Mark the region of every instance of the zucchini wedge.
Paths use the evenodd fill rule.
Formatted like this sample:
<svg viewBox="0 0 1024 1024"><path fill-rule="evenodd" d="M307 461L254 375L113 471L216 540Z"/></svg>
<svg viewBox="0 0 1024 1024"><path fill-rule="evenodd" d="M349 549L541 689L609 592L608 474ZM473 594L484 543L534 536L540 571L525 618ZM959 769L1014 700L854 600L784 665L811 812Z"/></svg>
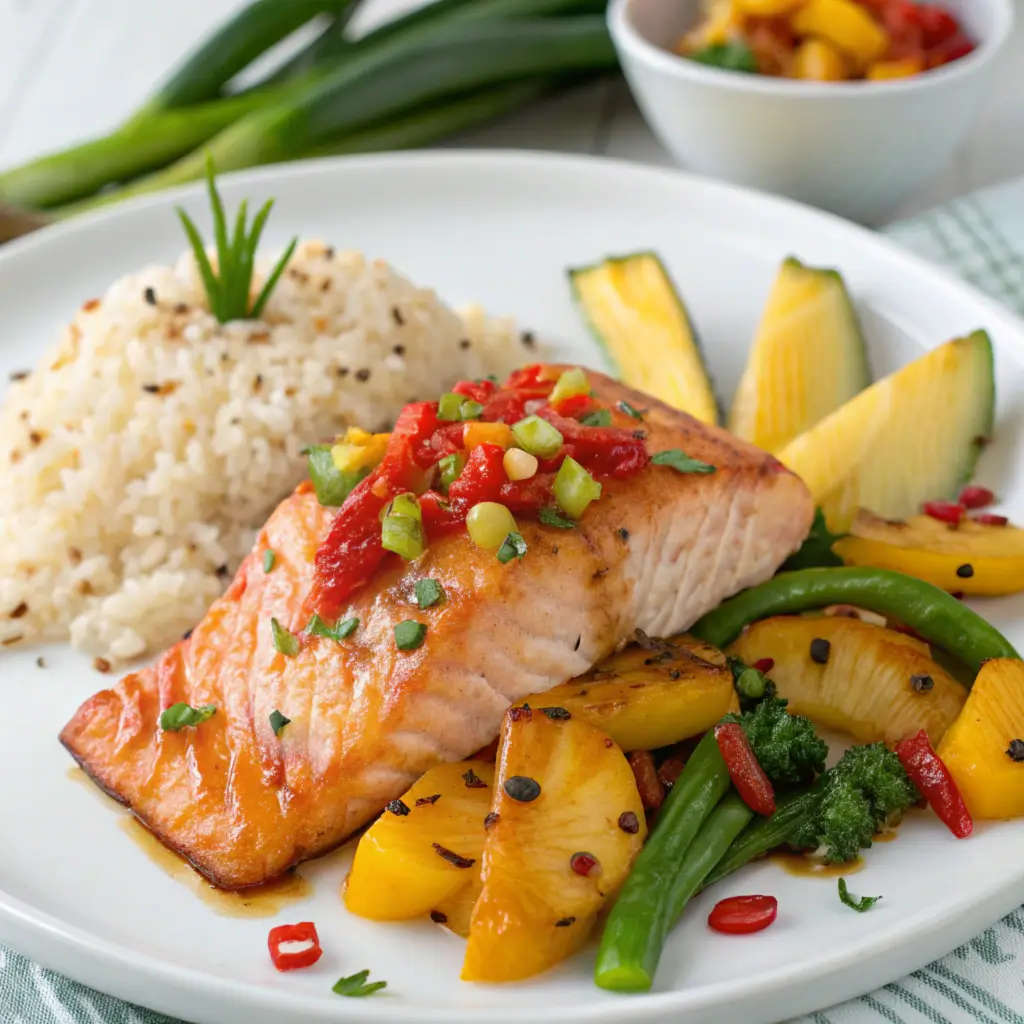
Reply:
<svg viewBox="0 0 1024 1024"><path fill-rule="evenodd" d="M606 259L590 266L567 270L573 296L593 337L598 341L618 376L625 382L706 423L718 423L718 405L697 338L686 309L660 258L653 252L642 252Z"/></svg>

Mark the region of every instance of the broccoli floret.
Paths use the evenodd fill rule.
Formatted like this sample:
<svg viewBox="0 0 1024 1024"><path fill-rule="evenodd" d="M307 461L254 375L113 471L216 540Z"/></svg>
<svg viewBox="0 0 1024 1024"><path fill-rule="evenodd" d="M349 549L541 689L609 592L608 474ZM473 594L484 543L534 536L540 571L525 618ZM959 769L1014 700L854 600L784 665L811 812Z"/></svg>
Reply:
<svg viewBox="0 0 1024 1024"><path fill-rule="evenodd" d="M828 751L826 743L816 734L813 724L808 719L787 713L787 700L773 697L763 699L751 710L739 715L727 715L723 721L739 723L744 730L755 756L774 785L784 788L809 783L823 770Z"/></svg>
<svg viewBox="0 0 1024 1024"><path fill-rule="evenodd" d="M897 756L880 743L849 749L838 764L823 775L824 788L818 814L802 823L792 845L821 850L826 863L839 863L855 859L860 849L871 847L873 837L880 827L921 798L920 794L907 776Z"/></svg>

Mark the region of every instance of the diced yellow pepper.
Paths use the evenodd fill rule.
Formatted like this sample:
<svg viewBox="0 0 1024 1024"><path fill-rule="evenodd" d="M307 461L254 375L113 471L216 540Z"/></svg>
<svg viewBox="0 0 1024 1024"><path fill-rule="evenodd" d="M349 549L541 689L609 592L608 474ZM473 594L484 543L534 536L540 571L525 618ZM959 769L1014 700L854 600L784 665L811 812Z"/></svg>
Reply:
<svg viewBox="0 0 1024 1024"><path fill-rule="evenodd" d="M848 77L846 61L841 51L826 41L819 39L811 39L800 44L794 55L791 67L791 76L800 79L816 81L841 81Z"/></svg>
<svg viewBox="0 0 1024 1024"><path fill-rule="evenodd" d="M830 42L856 61L859 66L866 66L880 59L889 47L889 35L871 16L866 9L852 0L808 0L792 17L791 26L798 35L816 37Z"/></svg>
<svg viewBox="0 0 1024 1024"><path fill-rule="evenodd" d="M735 8L743 15L754 17L775 17L787 15L803 4L807 0L734 0Z"/></svg>
<svg viewBox="0 0 1024 1024"><path fill-rule="evenodd" d="M463 434L463 446L467 450L485 443L495 444L507 449L515 443L511 428L507 424L501 423L471 421L465 424Z"/></svg>
<svg viewBox="0 0 1024 1024"><path fill-rule="evenodd" d="M916 57L909 57L898 60L884 61L878 61L867 67L866 78L870 80L889 80L915 76L925 71L925 65L923 59Z"/></svg>
<svg viewBox="0 0 1024 1024"><path fill-rule="evenodd" d="M358 428L350 427L344 437L331 448L332 458L337 469L341 472L354 472L365 468L372 469L382 461L390 439L390 433L371 434Z"/></svg>

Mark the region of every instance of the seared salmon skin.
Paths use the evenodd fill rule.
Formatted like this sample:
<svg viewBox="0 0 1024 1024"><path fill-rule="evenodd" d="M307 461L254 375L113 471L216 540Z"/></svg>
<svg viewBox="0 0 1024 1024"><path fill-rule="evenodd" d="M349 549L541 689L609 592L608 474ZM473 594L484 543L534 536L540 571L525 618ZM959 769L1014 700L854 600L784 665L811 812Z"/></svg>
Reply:
<svg viewBox="0 0 1024 1024"><path fill-rule="evenodd" d="M191 633L149 666L83 702L59 739L96 783L129 808L157 836L218 886L233 889L257 885L344 842L433 765L468 757L495 738L508 704L577 676L631 640L639 629L656 638L682 632L726 597L769 578L806 537L814 511L807 487L773 457L728 434L598 374L589 374L594 400L610 411L614 429L647 445L643 467L624 478L602 477L602 492L571 529L553 524L552 516L516 517L526 551L505 561L472 543L464 526L431 537L424 553L410 563L388 553L367 579L333 608L329 622L358 619L358 625L345 639L305 632L321 586L318 554L345 511L320 506L310 484L303 484L274 511L228 589ZM217 708L206 721L173 731L160 728L161 713L177 703ZM714 467L714 472L682 472L647 456L674 449ZM428 607L420 607L415 583L429 579L441 585L443 596ZM400 648L394 628L409 619L427 628L404 627ZM276 553L271 571L263 568L266 550Z"/></svg>

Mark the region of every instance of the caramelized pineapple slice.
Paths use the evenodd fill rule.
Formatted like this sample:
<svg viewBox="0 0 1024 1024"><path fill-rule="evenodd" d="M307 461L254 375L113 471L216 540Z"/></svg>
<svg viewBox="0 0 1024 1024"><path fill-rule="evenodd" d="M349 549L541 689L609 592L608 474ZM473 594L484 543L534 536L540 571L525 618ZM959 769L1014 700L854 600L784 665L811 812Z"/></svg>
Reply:
<svg viewBox="0 0 1024 1024"><path fill-rule="evenodd" d="M990 525L965 518L955 529L928 515L912 516L905 520L884 519L861 508L849 534L836 542L832 549L847 565L870 566L890 569L917 577L949 591L977 595L1004 595L1024 590L1024 530L1010 525Z"/></svg>
<svg viewBox="0 0 1024 1024"><path fill-rule="evenodd" d="M483 889L473 911L462 975L463 980L496 982L523 979L546 970L576 951L585 941L603 904L625 879L646 835L644 812L631 769L622 752L607 735L579 717L549 706L546 711L515 707L506 714L490 821L483 857Z"/></svg>
<svg viewBox="0 0 1024 1024"><path fill-rule="evenodd" d="M978 819L1003 819L1024 816L1024 662L1011 659L992 659L982 666L963 710L945 735L937 751L952 775L972 816Z"/></svg>
<svg viewBox="0 0 1024 1024"><path fill-rule="evenodd" d="M685 635L669 641L647 641L645 645L633 645L596 666L591 672L544 693L526 698L531 707L559 705L604 730L624 751L649 750L667 746L706 731L733 708L734 694L732 674L719 650Z"/></svg>
<svg viewBox="0 0 1024 1024"><path fill-rule="evenodd" d="M963 707L967 691L932 659L927 644L904 634L852 618L783 616L754 623L729 650L749 664L768 657L775 662L768 674L776 684L779 696L789 700L790 711L847 733L862 742L885 741L892 744L924 728L935 746Z"/></svg>
<svg viewBox="0 0 1024 1024"><path fill-rule="evenodd" d="M442 765L425 773L402 798L391 805L360 839L344 893L345 907L354 914L376 920L400 920L423 916L437 909L479 879L480 860L485 838L484 821L493 797L494 765L474 760Z"/></svg>

